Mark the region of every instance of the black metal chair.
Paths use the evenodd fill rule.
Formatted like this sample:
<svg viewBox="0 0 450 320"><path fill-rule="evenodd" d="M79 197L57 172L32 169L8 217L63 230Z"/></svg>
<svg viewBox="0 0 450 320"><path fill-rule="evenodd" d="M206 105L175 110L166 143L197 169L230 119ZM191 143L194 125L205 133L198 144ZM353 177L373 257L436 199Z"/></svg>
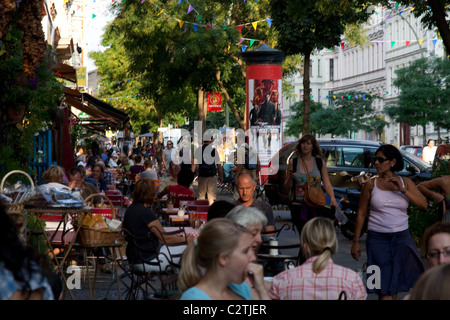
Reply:
<svg viewBox="0 0 450 320"><path fill-rule="evenodd" d="M152 227L146 238L136 238L126 229L123 230L124 236L127 241L127 253L128 267L126 271L131 280L130 286L126 295L126 299L134 300L139 299L157 300L164 299L177 299L179 296L177 285L178 275L180 267L179 262L183 253L178 253L175 249L176 246L185 246L187 243L187 238L183 228L170 232L163 232L156 228ZM142 248L139 242L146 241L153 242L153 240L157 240L163 245L155 251ZM175 235L181 233L180 242L174 243L168 243L164 238L165 235ZM144 258L145 253L158 252L153 259ZM160 248L167 247L167 252Z"/></svg>

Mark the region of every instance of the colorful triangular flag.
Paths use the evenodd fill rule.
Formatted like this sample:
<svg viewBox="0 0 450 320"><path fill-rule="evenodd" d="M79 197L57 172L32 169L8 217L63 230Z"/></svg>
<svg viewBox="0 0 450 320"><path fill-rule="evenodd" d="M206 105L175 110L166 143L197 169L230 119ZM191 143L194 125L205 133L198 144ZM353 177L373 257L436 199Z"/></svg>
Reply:
<svg viewBox="0 0 450 320"><path fill-rule="evenodd" d="M241 33L241 32L243 25L238 25L237 28L239 33Z"/></svg>
<svg viewBox="0 0 450 320"><path fill-rule="evenodd" d="M437 41L437 39L433 39L433 44L436 45Z"/></svg>
<svg viewBox="0 0 450 320"><path fill-rule="evenodd" d="M192 7L193 6L189 4L189 5L187 13L188 14L193 10L195 9Z"/></svg>
<svg viewBox="0 0 450 320"><path fill-rule="evenodd" d="M197 31L198 25L199 24L193 24L194 31Z"/></svg>
<svg viewBox="0 0 450 320"><path fill-rule="evenodd" d="M267 19L266 20L267 24L268 22L269 27L271 27L272 21L272 20L273 19L269 18Z"/></svg>
<svg viewBox="0 0 450 320"><path fill-rule="evenodd" d="M182 28L182 27L184 23L184 21L180 20L178 20L179 27Z"/></svg>
<svg viewBox="0 0 450 320"><path fill-rule="evenodd" d="M405 42L406 46L407 47L410 43L412 41L407 41Z"/></svg>
<svg viewBox="0 0 450 320"><path fill-rule="evenodd" d="M255 31L257 28L257 26L258 22L252 22L252 25Z"/></svg>

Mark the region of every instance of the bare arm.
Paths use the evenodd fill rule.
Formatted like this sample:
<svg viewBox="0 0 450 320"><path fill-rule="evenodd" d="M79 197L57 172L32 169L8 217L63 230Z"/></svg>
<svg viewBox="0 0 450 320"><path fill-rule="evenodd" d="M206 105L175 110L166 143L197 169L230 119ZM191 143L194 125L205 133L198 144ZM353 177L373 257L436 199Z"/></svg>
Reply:
<svg viewBox="0 0 450 320"><path fill-rule="evenodd" d="M450 181L445 182L445 180L450 180L448 177L440 177L438 178L423 182L417 185L417 187L422 194L438 203L444 200L445 199L444 195L439 192L436 192L431 189L436 189L443 190L443 186L447 184L450 184Z"/></svg>
<svg viewBox="0 0 450 320"><path fill-rule="evenodd" d="M362 229L365 221L368 209L371 196L371 192L374 184L374 180L372 179L365 184L362 189L359 204L359 206L355 223L353 242L351 250L351 254L354 259L358 261L361 254L361 250L359 242L359 237L360 239Z"/></svg>
<svg viewBox="0 0 450 320"><path fill-rule="evenodd" d="M320 160L323 162L321 173L321 175L324 186L326 192L330 198L331 202L331 205L335 207L338 207L338 205L335 198L333 187L331 184L328 174L327 168L324 160Z"/></svg>
<svg viewBox="0 0 450 320"><path fill-rule="evenodd" d="M425 196L421 193L417 187L411 179L405 177L401 178L397 176L387 180L392 184L393 190L397 191L401 191L414 205L421 209L426 210L428 206L428 202ZM401 181L402 178L404 182L404 187Z"/></svg>
<svg viewBox="0 0 450 320"><path fill-rule="evenodd" d="M284 183L284 191L285 193L289 192L292 188L293 179L295 179L295 176L296 174L293 169L293 161L292 158L289 162Z"/></svg>
<svg viewBox="0 0 450 320"><path fill-rule="evenodd" d="M162 239L162 234L160 232L163 232L164 232L164 230L159 220L160 219L156 219L154 220L148 224L148 226L152 232L156 235L161 242L166 241L164 242L171 243L175 243L182 242L184 239L177 236L171 235L164 236L164 239ZM187 239L189 243L193 240L192 236L187 236ZM159 232L155 231L154 228L159 229L157 230L161 231Z"/></svg>

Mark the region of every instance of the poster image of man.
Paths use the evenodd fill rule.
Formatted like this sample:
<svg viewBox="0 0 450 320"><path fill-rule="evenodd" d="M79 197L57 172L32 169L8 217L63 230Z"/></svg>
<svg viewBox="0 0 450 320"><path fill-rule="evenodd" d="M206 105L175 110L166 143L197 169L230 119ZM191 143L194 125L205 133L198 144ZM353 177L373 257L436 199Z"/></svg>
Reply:
<svg viewBox="0 0 450 320"><path fill-rule="evenodd" d="M269 125L273 125L275 120L276 114L275 104L270 100L270 95L269 93L265 95L265 99L263 103L261 104L258 116L262 123Z"/></svg>
<svg viewBox="0 0 450 320"><path fill-rule="evenodd" d="M279 94L281 89L282 79L266 79L250 79L249 82L248 111L249 131L249 142L254 148L258 150L258 157L263 165L268 163L273 155L281 146L281 124L282 120L281 107L281 103Z"/></svg>

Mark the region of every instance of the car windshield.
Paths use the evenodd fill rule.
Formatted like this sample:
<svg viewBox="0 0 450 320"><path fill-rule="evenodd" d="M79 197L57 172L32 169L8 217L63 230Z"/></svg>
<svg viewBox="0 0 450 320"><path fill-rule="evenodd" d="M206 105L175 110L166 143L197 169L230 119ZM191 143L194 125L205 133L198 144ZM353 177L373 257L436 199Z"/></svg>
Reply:
<svg viewBox="0 0 450 320"><path fill-rule="evenodd" d="M427 162L424 161L419 157L403 151L401 151L402 154L404 158L406 158L408 161L413 163L422 168L425 168L425 170L431 170L432 166L432 165Z"/></svg>

